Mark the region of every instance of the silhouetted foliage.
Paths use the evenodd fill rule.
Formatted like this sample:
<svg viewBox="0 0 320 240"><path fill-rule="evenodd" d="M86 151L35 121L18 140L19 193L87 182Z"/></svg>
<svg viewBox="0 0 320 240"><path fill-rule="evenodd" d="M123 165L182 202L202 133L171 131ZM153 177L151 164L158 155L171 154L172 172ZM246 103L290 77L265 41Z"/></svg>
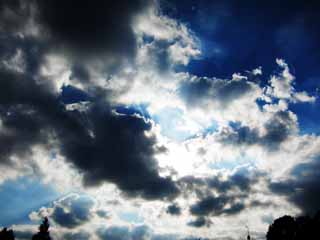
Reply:
<svg viewBox="0 0 320 240"><path fill-rule="evenodd" d="M7 230L7 228L3 228L3 229L0 233L0 240L14 240L15 238L13 232L13 230Z"/></svg>
<svg viewBox="0 0 320 240"><path fill-rule="evenodd" d="M39 227L39 232L37 234L33 235L32 240L51 240L51 238L49 232L49 222L47 217L45 217L42 223Z"/></svg>
<svg viewBox="0 0 320 240"><path fill-rule="evenodd" d="M277 219L270 225L266 236L268 240L297 240L316 239L320 239L320 235L319 231L320 225L320 211L314 218L308 217L310 216L305 216L294 218L290 216L284 216Z"/></svg>

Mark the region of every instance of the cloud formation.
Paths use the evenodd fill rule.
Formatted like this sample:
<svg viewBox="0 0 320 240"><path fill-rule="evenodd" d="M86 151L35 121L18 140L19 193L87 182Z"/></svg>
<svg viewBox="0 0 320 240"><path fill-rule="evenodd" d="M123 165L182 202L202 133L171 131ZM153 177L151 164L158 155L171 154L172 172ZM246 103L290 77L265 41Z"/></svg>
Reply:
<svg viewBox="0 0 320 240"><path fill-rule="evenodd" d="M172 204L173 205L169 205L167 208L167 211L165 211L169 214L174 215L180 215L181 213L181 209L178 204Z"/></svg>
<svg viewBox="0 0 320 240"><path fill-rule="evenodd" d="M90 4L86 1L80 1L74 3L62 1L36 1L37 13L37 19L44 28L52 43L73 55L85 58L96 58L106 53L109 57L118 58L132 58L135 54L137 46L136 38L133 31L132 26L135 16L147 9L151 1L140 0L134 1L104 2L100 1L96 1Z"/></svg>
<svg viewBox="0 0 320 240"><path fill-rule="evenodd" d="M301 209L304 214L315 215L319 210L319 204L318 206L320 189L319 186L320 177L317 170L319 167L319 158L318 156L307 162L299 164L295 166L292 170L290 174L290 178L286 180L280 181L271 181L269 185L270 189L273 193L282 195L287 197L289 201L293 203Z"/></svg>
<svg viewBox="0 0 320 240"><path fill-rule="evenodd" d="M195 226L206 236L210 236L209 228L214 222L217 239L226 237L220 226L228 226L234 232L239 233L239 222L248 222L260 229L265 227L262 216L274 216L285 211L314 212L318 198L312 195L318 192L318 174L313 170L318 168L319 136L303 132L299 116L294 107L307 103L316 103L317 98L295 84L296 74L284 59L275 59L278 69L268 76L268 66L227 74L231 77L215 77L194 67L198 60L204 61L200 54L206 47L188 23L169 17L162 7L163 2L142 0L100 1L87 2L83 0L73 3L53 0L43 1L0 0L0 169L4 169L1 181L18 176L36 176L53 185L60 185L60 181L51 181L59 178L67 185L75 181L81 191L97 192L95 198L103 198L99 204L106 206L117 201L110 209L95 209L93 202L78 196L60 199L35 214L48 214L56 228L52 230L59 238L74 239L183 239L192 235ZM95 225L96 218L104 224L111 218L112 222L108 227ZM222 47L211 51L219 54L225 51ZM28 231L21 231L21 238L27 236ZM202 15L193 6L192 12ZM71 168L74 174L65 170ZM249 66L257 67L256 62ZM253 216L252 207L257 214Z"/></svg>

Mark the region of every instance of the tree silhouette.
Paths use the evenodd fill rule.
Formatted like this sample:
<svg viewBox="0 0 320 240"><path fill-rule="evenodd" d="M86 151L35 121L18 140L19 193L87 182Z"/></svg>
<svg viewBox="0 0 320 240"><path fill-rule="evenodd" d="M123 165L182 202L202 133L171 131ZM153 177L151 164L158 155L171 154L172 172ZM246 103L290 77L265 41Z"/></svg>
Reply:
<svg viewBox="0 0 320 240"><path fill-rule="evenodd" d="M45 217L42 223L39 227L39 232L37 234L33 235L32 240L51 240L51 238L49 232L49 222L47 217Z"/></svg>
<svg viewBox="0 0 320 240"><path fill-rule="evenodd" d="M3 229L0 233L0 240L14 240L15 238L13 232L13 230L7 230L7 228L3 228Z"/></svg>
<svg viewBox="0 0 320 240"><path fill-rule="evenodd" d="M314 218L308 217L310 216L305 216L294 218L290 216L284 216L277 219L270 225L267 234L267 240L304 240L320 239L320 212L317 213Z"/></svg>
<svg viewBox="0 0 320 240"><path fill-rule="evenodd" d="M267 235L267 240L291 240L295 239L296 223L294 218L286 215L277 219L273 222L269 228Z"/></svg>

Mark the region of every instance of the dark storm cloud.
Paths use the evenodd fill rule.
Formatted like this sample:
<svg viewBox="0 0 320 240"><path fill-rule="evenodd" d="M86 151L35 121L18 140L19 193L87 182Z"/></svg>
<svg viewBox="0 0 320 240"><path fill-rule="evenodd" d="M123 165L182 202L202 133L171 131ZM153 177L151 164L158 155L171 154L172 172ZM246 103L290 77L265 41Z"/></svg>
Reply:
<svg viewBox="0 0 320 240"><path fill-rule="evenodd" d="M132 26L133 21L135 16L147 8L151 1L147 0L138 0L102 1L98 0L89 2L85 0L74 1L50 0L47 1L35 0L38 10L38 20L45 28L55 44L76 55L90 58L103 54L109 54L113 56L130 57L134 56L136 48L136 41Z"/></svg>
<svg viewBox="0 0 320 240"><path fill-rule="evenodd" d="M253 90L253 86L250 82L245 79L235 80L227 80L212 78L214 79L206 78L205 77L189 81L183 82L180 87L180 93L181 97L185 100L188 105L194 107L200 107L204 105L209 101L214 101L218 103L222 107L227 107L231 103L236 100Z"/></svg>
<svg viewBox="0 0 320 240"><path fill-rule="evenodd" d="M254 200L249 203L249 207L254 207L267 208L271 206L277 207L278 205L275 203L271 201L264 201Z"/></svg>
<svg viewBox="0 0 320 240"><path fill-rule="evenodd" d="M212 224L211 221L202 216L201 216L197 218L193 221L188 222L187 226L188 225L189 226L198 228L203 227L208 227Z"/></svg>
<svg viewBox="0 0 320 240"><path fill-rule="evenodd" d="M297 206L302 210L304 214L309 214L313 215L320 210L319 204L320 200L320 174L319 170L320 166L320 158L318 157L307 163L298 164L292 171L291 174L292 179L290 180L278 182L271 182L269 186L271 191L277 194L287 196L288 200Z"/></svg>
<svg viewBox="0 0 320 240"><path fill-rule="evenodd" d="M258 182L264 175L258 172L250 173L244 169L240 170L231 175L225 180L218 176L205 178L197 178L190 176L180 179L178 185L180 186L181 192L187 195L189 193L195 193L198 199L197 202L190 206L190 213L199 218L194 223L202 222L200 217L227 215L234 215L239 213L247 207L244 202L249 196L252 190L252 186Z"/></svg>
<svg viewBox="0 0 320 240"><path fill-rule="evenodd" d="M28 2L15 0L11 1L0 0L1 21L0 52L0 117L1 121L0 144L0 164L11 164L10 157L17 156L22 159L30 153L33 146L40 144L49 147L58 147L61 154L83 174L85 185L98 185L106 181L114 183L129 196L138 196L150 199L173 197L177 195L178 190L173 181L168 177L164 178L159 175L157 162L154 155L158 154L157 139L153 136L146 136L145 132L151 130L151 123L139 116L132 114L117 114L107 101L99 100L108 98L106 91L93 87L92 96L87 95L70 86L63 89L61 97L54 93L54 83L49 80L39 77L39 71L45 56L49 53L56 53L59 49L78 58L70 59L72 67L70 81L88 82L90 77L85 61L89 58L94 57L106 56L115 61L119 58L131 58L135 55L136 41L132 28L134 17L150 6L153 2L148 0L96 1L59 1L55 0L43 1L33 0ZM91 102L86 111L74 110L66 111L65 104L78 102L85 100ZM29 31L27 23L32 23L36 28L40 26L42 36L25 34L24 30ZM10 63L20 50L21 69L10 69L18 66L16 62ZM63 96L67 91L71 92L72 98ZM52 146L48 144L53 138L57 144ZM21 30L21 34L16 33Z"/></svg>
<svg viewBox="0 0 320 240"><path fill-rule="evenodd" d="M93 103L84 114L77 110L66 111L63 104L59 103L58 97L51 93L49 86L39 84L32 78L25 75L3 70L0 74L0 86L1 90L0 99L1 118L3 130L0 134L1 148L1 163L9 162L9 158L13 155L21 156L29 152L33 145L40 143L45 145L50 136L58 140L61 153L84 174L84 181L86 185L97 185L105 181L114 183L129 196L139 196L150 199L173 197L179 192L171 178L160 177L157 163L154 156L157 152L157 142L155 136L147 137L144 132L151 130L151 124L142 118L135 115L116 114L107 103Z"/></svg>
<svg viewBox="0 0 320 240"><path fill-rule="evenodd" d="M221 193L226 192L229 190L235 189L239 189L241 191L249 191L252 184L255 183L255 179L251 179L247 176L242 173L236 172L235 174L231 175L227 181L222 181L216 177L212 178L209 178L207 181L208 185L210 188L214 188L219 192Z"/></svg>
<svg viewBox="0 0 320 240"><path fill-rule="evenodd" d="M168 214L175 215L181 215L181 209L179 205L175 203L173 204L168 206L166 211Z"/></svg>
<svg viewBox="0 0 320 240"><path fill-rule="evenodd" d="M230 124L230 129L227 129L227 131L221 131L217 136L217 140L226 144L237 145L252 145L257 144L267 148L269 150L273 151L278 149L281 143L288 139L289 136L296 132L297 126L296 121L291 112L287 111L280 111L275 113L274 113L272 117L264 124L265 134L260 136L258 129L247 126L241 126L239 122L239 124Z"/></svg>
<svg viewBox="0 0 320 240"><path fill-rule="evenodd" d="M7 32L12 33L16 31L20 31L25 24L28 22L25 20L29 18L31 14L31 10L30 5L21 0L0 0L0 32Z"/></svg>
<svg viewBox="0 0 320 240"><path fill-rule="evenodd" d="M41 143L45 144L47 139L48 132L44 131L48 128L45 117L37 112L40 111L45 111L46 106L51 106L54 100L53 97L46 88L36 85L32 78L22 75L6 71L0 71L0 117L2 126L2 130L0 134L0 139L1 145L0 149L1 155L0 162L8 162L10 157L13 155L22 156L29 151L34 144Z"/></svg>
<svg viewBox="0 0 320 240"><path fill-rule="evenodd" d="M130 195L140 195L146 198L162 198L177 195L177 189L170 178L163 178L159 176L157 163L154 157L156 150L156 141L155 137L147 137L144 132L150 130L151 125L140 117L132 115L118 115L113 113L108 110L103 110L100 106L95 106L87 112L87 116L92 127L90 129L94 137L86 137L82 139L77 136L64 136L62 148L63 153L85 172L85 183L89 185L97 185L108 179L110 181L116 183L119 187Z"/></svg>
<svg viewBox="0 0 320 240"><path fill-rule="evenodd" d="M192 176L188 176L181 178L178 182L179 188L184 190L180 192L183 192L187 194L192 192L197 194L198 198L205 198L212 189L220 194L239 192L246 193L250 192L252 185L254 185L263 174L255 173L249 174L249 172L245 170L246 171L239 171L229 176L226 180L222 180L220 176L209 177L205 178L197 178Z"/></svg>
<svg viewBox="0 0 320 240"><path fill-rule="evenodd" d="M77 81L86 83L89 82L90 78L90 75L87 69L83 65L79 64L74 64L71 69L72 73L70 77L70 80L77 80Z"/></svg>
<svg viewBox="0 0 320 240"><path fill-rule="evenodd" d="M21 51L22 55L23 67L22 72L26 72L29 76L37 74L40 66L43 62L45 53L47 53L49 47L48 43L41 41L40 40L30 36L24 36L5 34L0 35L0 60L1 58L0 66L1 70L4 66L3 67L3 63L15 57L18 51ZM9 67L17 67L17 62L11 62Z"/></svg>
<svg viewBox="0 0 320 240"><path fill-rule="evenodd" d="M68 228L74 228L79 226L85 223L89 222L92 216L91 210L94 204L93 200L89 198L85 197L73 198L75 197L70 197L68 198L63 200L57 204L55 204L51 217L55 222L56 223L63 227Z"/></svg>
<svg viewBox="0 0 320 240"><path fill-rule="evenodd" d="M44 79L34 79L33 75L38 72L42 56L53 47L50 43L44 43L31 37L12 36L7 32L0 38L0 55L2 61L13 58L18 48L22 50L26 74L8 70L5 65L0 68L0 113L2 128L0 135L1 149L1 163L10 163L10 157L17 156L23 159L30 151L33 145L40 144L44 145L48 143L49 138L56 138L60 144L59 148L69 161L73 163L85 175L85 184L94 185L107 181L115 183L129 195L137 195L149 198L161 198L175 195L178 191L171 179L159 177L158 167L153 155L157 152L155 146L157 140L153 137L145 137L144 132L150 130L151 125L143 119L135 116L113 114L111 107L107 104L93 104L87 112L83 114L76 110L72 111L66 111L63 104L58 101L59 97L52 93L50 82ZM70 3L59 1L40 1L39 6L39 16L61 41L66 43L73 51L81 51L80 46L92 51L90 44L94 47L105 47L107 51L116 51L120 50L132 52L120 45L132 40L130 24L131 18L146 6L142 1L125 1L114 3L98 1L96 5L91 3L84 10L85 1L77 1L78 8L72 9ZM74 64L72 78L82 81L88 81L89 76L85 68L80 64ZM17 12L22 9L20 1L0 1L1 11L7 11L14 8ZM69 15L62 17L59 11L60 6ZM119 27L110 27L115 21L118 16ZM73 29L79 23L87 23L77 29ZM102 30L91 37L91 31ZM85 35L83 39L77 39L81 34ZM98 21L110 19L106 23ZM62 26L59 19L64 18ZM83 15L84 11L88 11L88 15ZM94 24L99 24L95 29ZM109 41L105 41L106 35ZM129 48L133 48L132 43Z"/></svg>
<svg viewBox="0 0 320 240"><path fill-rule="evenodd" d="M190 211L192 215L199 216L208 216L206 215L218 216L224 214L228 215L232 215L236 214L240 212L244 209L244 205L241 203L235 203L236 197L234 196L218 195L220 196L210 196L203 199L194 204L190 207ZM227 205L231 205L230 207L226 207Z"/></svg>

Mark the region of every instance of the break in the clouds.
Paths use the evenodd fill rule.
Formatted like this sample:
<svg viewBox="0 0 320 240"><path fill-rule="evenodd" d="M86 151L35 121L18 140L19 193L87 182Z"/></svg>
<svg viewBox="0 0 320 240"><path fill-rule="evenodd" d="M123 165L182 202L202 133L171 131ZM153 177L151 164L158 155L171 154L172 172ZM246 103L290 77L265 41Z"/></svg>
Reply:
<svg viewBox="0 0 320 240"><path fill-rule="evenodd" d="M319 166L318 87L319 74L318 67L319 57L314 50L320 34L314 29L318 4L284 2L280 3L239 3L235 1L187 1L183 3L176 1L141 0L127 1L44 1L0 0L0 171L0 198L11 199L7 208L18 209L6 215L9 219L0 219L0 225L13 224L19 239L30 238L42 216L48 216L52 224L52 235L57 239L193 239L198 238L237 239L246 233L246 225L253 229L256 238L261 238L267 227L267 223L284 214L314 213L318 211L319 175L316 170ZM47 186L48 199L40 195L35 205L14 200L15 189L29 188L36 180L41 187ZM17 197L31 197L21 190ZM278 13L279 4L288 9ZM269 14L262 19L261 12Z"/></svg>

